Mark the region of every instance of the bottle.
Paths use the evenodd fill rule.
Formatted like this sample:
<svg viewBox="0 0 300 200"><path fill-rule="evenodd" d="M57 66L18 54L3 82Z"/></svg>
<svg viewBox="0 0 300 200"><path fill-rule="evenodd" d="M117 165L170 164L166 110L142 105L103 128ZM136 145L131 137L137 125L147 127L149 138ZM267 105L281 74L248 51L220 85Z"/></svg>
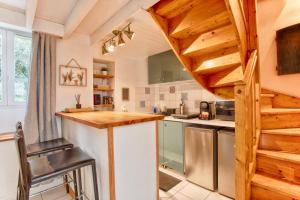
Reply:
<svg viewBox="0 0 300 200"><path fill-rule="evenodd" d="M181 99L180 108L180 115L183 115L184 113L184 109L185 103L184 105L183 99Z"/></svg>

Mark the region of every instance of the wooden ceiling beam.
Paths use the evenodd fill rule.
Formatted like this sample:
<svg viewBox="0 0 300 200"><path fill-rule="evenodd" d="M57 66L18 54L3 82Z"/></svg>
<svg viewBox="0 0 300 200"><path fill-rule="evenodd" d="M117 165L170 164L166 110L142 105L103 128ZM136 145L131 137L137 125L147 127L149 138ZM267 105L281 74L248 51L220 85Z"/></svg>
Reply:
<svg viewBox="0 0 300 200"><path fill-rule="evenodd" d="M76 29L80 24L82 21L88 14L96 4L99 1L95 0L86 0L82 1L78 1L76 5L73 9L65 24L64 38L68 38Z"/></svg>

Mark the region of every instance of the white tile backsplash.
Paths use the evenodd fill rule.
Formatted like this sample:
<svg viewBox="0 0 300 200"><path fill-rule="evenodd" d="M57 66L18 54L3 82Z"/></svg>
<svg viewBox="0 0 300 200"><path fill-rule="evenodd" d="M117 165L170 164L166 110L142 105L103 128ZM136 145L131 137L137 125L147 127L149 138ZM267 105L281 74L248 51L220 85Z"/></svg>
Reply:
<svg viewBox="0 0 300 200"><path fill-rule="evenodd" d="M161 108L165 107L170 108L178 108L181 102L182 94L186 97L184 101L185 105L185 108L188 112L193 113L199 112L199 105L200 101L215 101L219 97L217 97L205 89L200 85L194 81L182 81L184 82L167 83L151 85L148 85L144 87L136 87L136 112L151 112L153 107L157 106ZM145 107L140 107L140 101L145 101L146 103ZM175 93L170 93L170 88L175 87ZM146 94L145 90L150 90L150 94Z"/></svg>

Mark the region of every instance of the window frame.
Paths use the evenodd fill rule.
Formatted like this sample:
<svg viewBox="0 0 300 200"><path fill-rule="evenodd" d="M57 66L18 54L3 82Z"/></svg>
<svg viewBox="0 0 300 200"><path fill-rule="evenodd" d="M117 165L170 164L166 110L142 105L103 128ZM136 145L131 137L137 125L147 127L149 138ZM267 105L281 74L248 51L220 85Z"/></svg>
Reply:
<svg viewBox="0 0 300 200"><path fill-rule="evenodd" d="M2 107L4 106L8 107L13 106L20 106L24 107L26 105L28 97L28 92L27 94L26 101L24 102L16 102L15 99L15 68L14 47L14 42L15 36L27 37L32 39L32 37L31 33L28 33L19 31L3 29L0 28L0 33L4 34L3 35L3 69L2 67L3 73L3 79L1 79L3 82L3 102L0 102L0 106ZM29 81L30 77L28 77L28 83L29 85Z"/></svg>
<svg viewBox="0 0 300 200"><path fill-rule="evenodd" d="M4 106L8 105L7 92L8 94L7 83L7 50L6 31L2 29L0 29L0 32L2 36L2 57L1 70L2 72L0 76L2 83L2 89L3 101L0 102L0 106Z"/></svg>

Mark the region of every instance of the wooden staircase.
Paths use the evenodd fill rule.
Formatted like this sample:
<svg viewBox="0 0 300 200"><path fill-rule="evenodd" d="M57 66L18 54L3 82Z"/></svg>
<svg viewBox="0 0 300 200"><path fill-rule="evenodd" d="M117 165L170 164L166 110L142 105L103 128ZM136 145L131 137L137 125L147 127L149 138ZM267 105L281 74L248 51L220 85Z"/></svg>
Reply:
<svg viewBox="0 0 300 200"><path fill-rule="evenodd" d="M227 98L234 98L234 84L244 78L245 63L246 57L246 31L242 7L238 1L226 0L161 0L148 10L161 29L164 35L180 61L188 72L204 87L215 94Z"/></svg>
<svg viewBox="0 0 300 200"><path fill-rule="evenodd" d="M274 92L263 90L261 97L261 133L257 152L256 153L256 171L252 179L251 199L256 200L300 200L300 99L286 95L281 94Z"/></svg>

